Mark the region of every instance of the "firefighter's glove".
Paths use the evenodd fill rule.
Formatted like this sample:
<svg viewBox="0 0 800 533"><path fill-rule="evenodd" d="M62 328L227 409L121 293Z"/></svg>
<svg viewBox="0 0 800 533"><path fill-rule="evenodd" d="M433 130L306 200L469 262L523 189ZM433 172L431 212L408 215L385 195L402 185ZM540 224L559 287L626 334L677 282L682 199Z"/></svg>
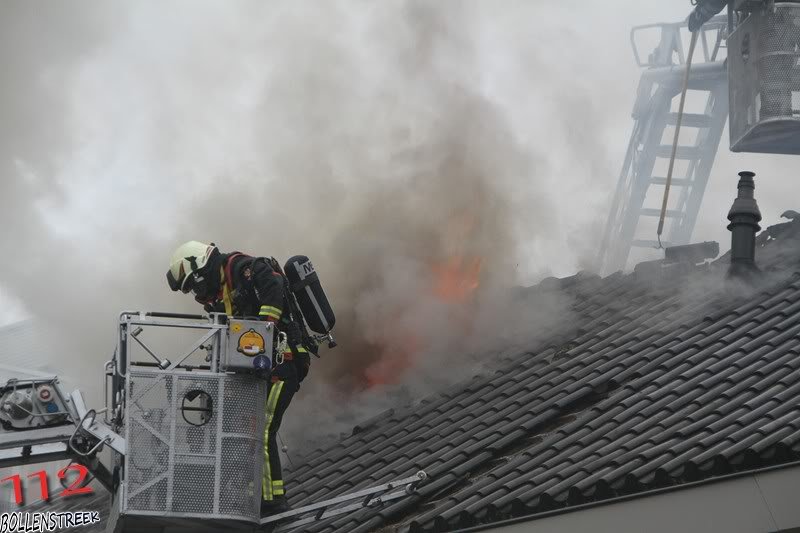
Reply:
<svg viewBox="0 0 800 533"><path fill-rule="evenodd" d="M202 305L205 312L209 313L213 313L215 311L215 307L214 302L210 302L206 299L199 296L195 296L195 300Z"/></svg>

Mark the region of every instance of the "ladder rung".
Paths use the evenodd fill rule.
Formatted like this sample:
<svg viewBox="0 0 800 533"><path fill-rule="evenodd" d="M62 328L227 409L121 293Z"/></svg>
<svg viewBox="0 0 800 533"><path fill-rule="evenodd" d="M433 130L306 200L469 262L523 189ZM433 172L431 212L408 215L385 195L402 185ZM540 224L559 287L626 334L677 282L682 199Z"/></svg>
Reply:
<svg viewBox="0 0 800 533"><path fill-rule="evenodd" d="M676 152L676 159L689 160L693 160L698 159L699 151L697 147L687 146L678 146ZM656 156L664 158L670 158L672 151L672 145L659 145Z"/></svg>
<svg viewBox="0 0 800 533"><path fill-rule="evenodd" d="M649 208L645 208L640 211L641 216L647 216L660 217L661 211L660 209ZM665 214L665 218L680 218L684 216L683 212L675 210L667 210Z"/></svg>
<svg viewBox="0 0 800 533"><path fill-rule="evenodd" d="M651 248L660 246L657 240L649 240L637 239L632 241L631 245L634 247ZM662 241L661 246L665 248L672 245L666 241Z"/></svg>
<svg viewBox="0 0 800 533"><path fill-rule="evenodd" d="M682 126L700 128L710 127L712 119L712 117L706 114L688 113L684 113L682 119L681 124ZM669 113L667 117L667 124L672 125L676 125L678 114L676 113Z"/></svg>
<svg viewBox="0 0 800 533"><path fill-rule="evenodd" d="M303 524L313 522L340 514L376 505L411 494L418 484L426 480L428 475L423 471L419 471L416 475L329 499L324 501L265 517L260 520L261 525L276 522L281 522L287 519L300 519L278 526L278 531L283 531L284 525L291 529ZM304 518L300 516L311 515Z"/></svg>
<svg viewBox="0 0 800 533"><path fill-rule="evenodd" d="M682 187L686 186L691 185L691 181L687 179L679 178L672 178L671 182L671 186ZM654 177L649 181L653 184L662 185L666 185L666 177Z"/></svg>

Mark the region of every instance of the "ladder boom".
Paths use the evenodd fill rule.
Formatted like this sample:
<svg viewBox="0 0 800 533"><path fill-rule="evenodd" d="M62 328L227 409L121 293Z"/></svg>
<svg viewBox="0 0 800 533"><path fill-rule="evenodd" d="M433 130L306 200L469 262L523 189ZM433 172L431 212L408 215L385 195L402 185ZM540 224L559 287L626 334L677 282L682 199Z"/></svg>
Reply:
<svg viewBox="0 0 800 533"><path fill-rule="evenodd" d="M675 125L678 114L672 111L673 101L679 94L686 67L681 32L686 24L653 24L634 28L630 34L637 65L647 68L642 73L632 114L635 122L605 228L598 257L598 268L605 274L625 268L632 248L653 248L655 234L654 217L659 216L665 177L661 168L671 155L672 145L663 144L667 128ZM683 115L681 137L685 141L677 146L676 159L681 161L680 172L677 168L671 184L677 193L668 208L667 216L670 220L662 240L664 246L687 244L691 237L728 114L728 90L726 65L719 54L727 26L726 17L716 17L703 27L700 34L701 51L689 73L688 87L706 101L702 113L687 113ZM657 29L661 32L659 44L645 62L639 54L636 37L640 31ZM715 35L714 46L709 46L707 34ZM693 135L693 142L684 142Z"/></svg>

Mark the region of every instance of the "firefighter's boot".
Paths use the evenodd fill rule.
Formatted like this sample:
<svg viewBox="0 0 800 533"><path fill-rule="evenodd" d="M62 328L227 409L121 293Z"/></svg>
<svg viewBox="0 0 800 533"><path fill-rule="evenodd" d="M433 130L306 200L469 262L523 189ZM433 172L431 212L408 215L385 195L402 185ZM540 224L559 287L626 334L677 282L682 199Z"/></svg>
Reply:
<svg viewBox="0 0 800 533"><path fill-rule="evenodd" d="M278 496L270 500L262 500L261 505L261 517L264 517L282 513L290 510L291 508L285 496Z"/></svg>

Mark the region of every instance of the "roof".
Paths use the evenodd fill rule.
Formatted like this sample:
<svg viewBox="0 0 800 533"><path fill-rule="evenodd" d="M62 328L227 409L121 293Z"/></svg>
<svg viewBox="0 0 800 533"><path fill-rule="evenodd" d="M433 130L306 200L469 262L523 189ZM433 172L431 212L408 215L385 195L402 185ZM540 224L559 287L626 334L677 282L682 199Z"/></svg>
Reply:
<svg viewBox="0 0 800 533"><path fill-rule="evenodd" d="M534 306L552 293L570 294L576 319L522 351L498 354L492 369L410 405L390 410L355 427L349 437L294 461L298 468L286 474L288 491L294 508L426 470L430 479L413 496L304 527L303 531L386 531L439 532L543 512L705 479L791 462L800 456L800 276L800 221L770 227L758 237L757 259L762 271L754 288L726 282L727 257L700 266L641 263L631 275L617 273L606 278L585 274L545 281L519 294Z"/></svg>
<svg viewBox="0 0 800 533"><path fill-rule="evenodd" d="M534 302L542 292L562 291L574 297L574 311L579 318L556 336L522 352L500 357L495 369L407 407L389 411L358 427L339 443L308 455L297 470L288 475L287 488L295 507L425 470L431 479L417 494L377 509L369 509L317 524L308 531L445 531L574 505L796 460L800 455L800 272L800 223L787 223L769 228L759 236L757 260L762 269L756 288L725 280L728 257L702 266L645 264L629 275L615 274L604 279L584 274L547 282L528 290Z"/></svg>

